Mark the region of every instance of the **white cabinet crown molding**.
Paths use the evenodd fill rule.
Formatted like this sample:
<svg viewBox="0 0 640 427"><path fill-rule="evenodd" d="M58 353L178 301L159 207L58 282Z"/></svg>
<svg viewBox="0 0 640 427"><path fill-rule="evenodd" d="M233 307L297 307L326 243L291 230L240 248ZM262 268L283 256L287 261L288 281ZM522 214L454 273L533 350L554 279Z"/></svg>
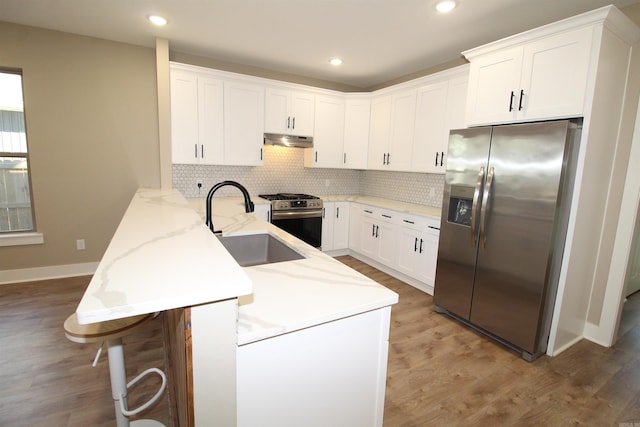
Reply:
<svg viewBox="0 0 640 427"><path fill-rule="evenodd" d="M478 56L530 42L534 40L544 38L552 35L582 27L587 27L602 23L613 32L627 42L633 44L640 39L638 28L630 19L614 6L610 5L587 12L520 33L461 52L464 57L470 60Z"/></svg>

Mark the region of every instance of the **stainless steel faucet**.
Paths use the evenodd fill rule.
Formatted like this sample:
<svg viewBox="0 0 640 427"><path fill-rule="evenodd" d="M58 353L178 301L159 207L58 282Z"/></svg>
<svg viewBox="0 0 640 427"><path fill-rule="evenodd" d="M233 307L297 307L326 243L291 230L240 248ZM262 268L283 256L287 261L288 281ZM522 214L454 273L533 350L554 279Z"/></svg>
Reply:
<svg viewBox="0 0 640 427"><path fill-rule="evenodd" d="M226 186L233 186L239 189L242 193L244 198L245 210L246 213L254 212L254 204L251 200L248 192L245 187L237 182L228 180L227 181L223 181L216 184L209 190L206 201L206 224L210 229L214 233L215 233L212 220L212 216L211 205L213 196L216 191L220 188Z"/></svg>

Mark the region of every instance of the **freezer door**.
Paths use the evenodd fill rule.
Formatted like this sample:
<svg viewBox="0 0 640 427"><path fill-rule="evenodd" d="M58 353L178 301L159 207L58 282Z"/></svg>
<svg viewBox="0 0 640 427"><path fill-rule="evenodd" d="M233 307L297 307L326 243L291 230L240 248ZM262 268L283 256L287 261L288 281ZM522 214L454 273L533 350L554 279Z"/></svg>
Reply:
<svg viewBox="0 0 640 427"><path fill-rule="evenodd" d="M495 127L492 134L491 151L480 214L480 245L478 253L470 321L478 326L531 353L537 352L539 326L545 300L545 293L553 246L554 228L566 141L568 137L569 121L560 121Z"/></svg>
<svg viewBox="0 0 640 427"><path fill-rule="evenodd" d="M468 320L470 313L478 238L478 217L481 200L481 191L484 184L489 153L491 134L491 127L454 130L450 132L448 151L447 169L444 188L443 204L437 266L434 290L434 304Z"/></svg>

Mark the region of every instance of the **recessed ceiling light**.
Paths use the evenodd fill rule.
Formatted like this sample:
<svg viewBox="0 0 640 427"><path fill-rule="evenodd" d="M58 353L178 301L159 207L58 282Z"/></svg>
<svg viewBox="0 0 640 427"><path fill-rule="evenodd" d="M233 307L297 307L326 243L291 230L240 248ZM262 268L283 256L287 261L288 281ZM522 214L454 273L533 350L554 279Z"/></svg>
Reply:
<svg viewBox="0 0 640 427"><path fill-rule="evenodd" d="M445 13L449 12L455 8L456 6L456 2L452 0L445 0L443 1L439 1L436 5L435 7L437 11L441 13Z"/></svg>
<svg viewBox="0 0 640 427"><path fill-rule="evenodd" d="M158 15L149 15L147 18L149 21L155 25L159 26L163 26L167 24L167 20L164 18Z"/></svg>
<svg viewBox="0 0 640 427"><path fill-rule="evenodd" d="M334 58L330 59L329 63L334 66L338 66L342 64L344 62L339 58Z"/></svg>

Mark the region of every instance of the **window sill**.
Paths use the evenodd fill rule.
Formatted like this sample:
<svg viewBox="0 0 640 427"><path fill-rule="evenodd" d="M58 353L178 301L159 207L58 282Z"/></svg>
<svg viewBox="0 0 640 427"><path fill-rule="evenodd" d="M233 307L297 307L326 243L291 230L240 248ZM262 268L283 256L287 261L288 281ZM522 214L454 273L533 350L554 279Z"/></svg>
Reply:
<svg viewBox="0 0 640 427"><path fill-rule="evenodd" d="M25 245L44 244L44 238L42 233L32 232L26 233L14 233L0 234L0 247L7 246L18 246Z"/></svg>

